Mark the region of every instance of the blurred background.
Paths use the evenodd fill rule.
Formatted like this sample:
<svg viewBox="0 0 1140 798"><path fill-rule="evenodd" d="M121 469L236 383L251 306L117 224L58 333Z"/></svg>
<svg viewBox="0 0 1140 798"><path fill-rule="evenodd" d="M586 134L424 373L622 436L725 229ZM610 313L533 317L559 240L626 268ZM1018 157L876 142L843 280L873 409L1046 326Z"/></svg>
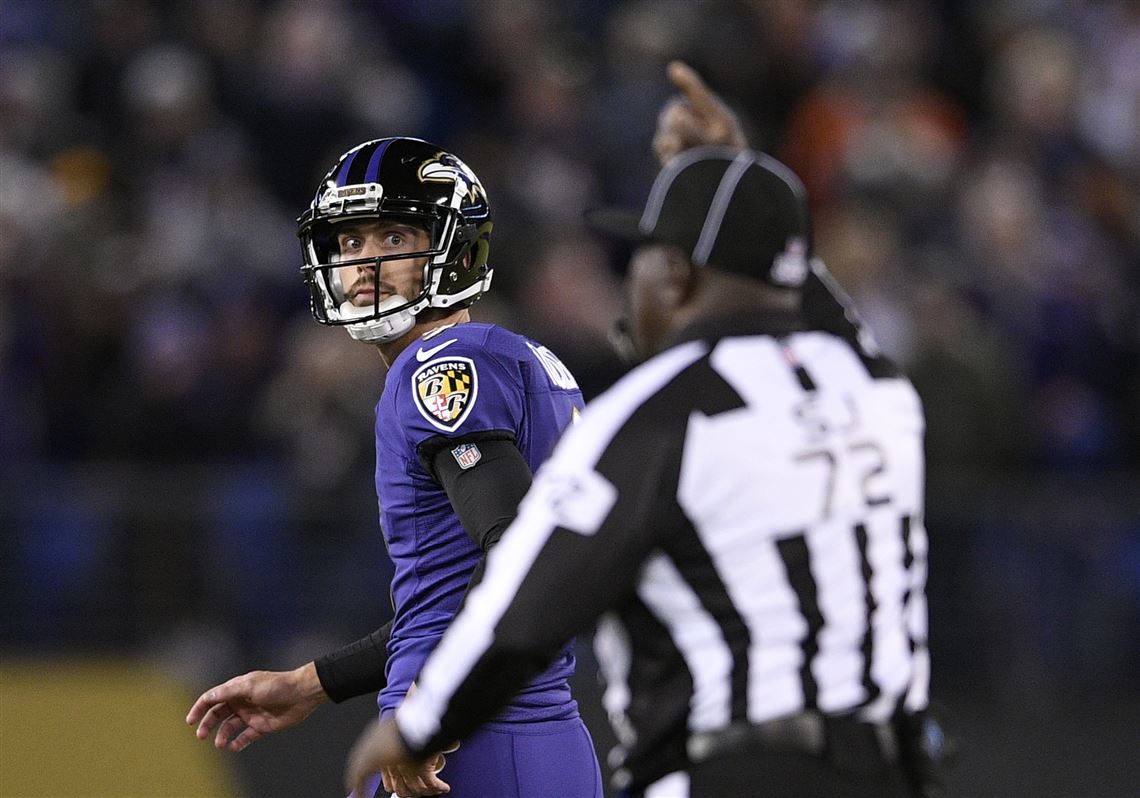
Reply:
<svg viewBox="0 0 1140 798"><path fill-rule="evenodd" d="M623 372L605 338L620 310L623 255L584 231L581 212L590 205L641 202L656 170L648 147L672 57L689 60L744 118L755 146L782 158L805 180L815 212L818 252L855 300L881 343L911 374L927 406L932 689L961 745L954 795L1103 796L1132 794L1140 780L1140 5L1125 1L563 0L0 0L0 725L3 795L338 795L343 755L375 707L367 698L319 710L305 725L232 756L197 743L182 720L194 696L217 681L254 668L289 668L374 629L389 617L387 565L373 495L372 411L385 375L375 352L310 319L293 223L340 152L369 137L419 135L460 155L484 181L495 212L495 288L472 313L539 338L567 362L591 398ZM588 645L582 645L577 692L600 748L609 746Z"/></svg>

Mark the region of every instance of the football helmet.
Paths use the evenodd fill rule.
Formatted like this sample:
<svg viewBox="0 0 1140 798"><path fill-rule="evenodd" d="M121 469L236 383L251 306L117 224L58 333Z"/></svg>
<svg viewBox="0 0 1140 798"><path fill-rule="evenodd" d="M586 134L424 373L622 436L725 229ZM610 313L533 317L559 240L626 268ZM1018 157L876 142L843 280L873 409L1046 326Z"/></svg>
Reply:
<svg viewBox="0 0 1140 798"><path fill-rule="evenodd" d="M301 271L310 292L310 307L318 323L346 327L353 339L378 344L398 338L414 326L416 315L427 308L463 309L477 300L490 286L493 271L488 261L492 216L485 191L475 174L457 157L426 141L402 137L366 141L343 154L323 179L310 206L297 220L304 262ZM396 218L426 229L430 242L427 248L416 252L356 259L342 259L336 232L339 223ZM424 259L422 289L414 296L389 296L381 300L379 282L385 261ZM375 288L371 305L357 306L348 300L338 272L343 266L370 266Z"/></svg>

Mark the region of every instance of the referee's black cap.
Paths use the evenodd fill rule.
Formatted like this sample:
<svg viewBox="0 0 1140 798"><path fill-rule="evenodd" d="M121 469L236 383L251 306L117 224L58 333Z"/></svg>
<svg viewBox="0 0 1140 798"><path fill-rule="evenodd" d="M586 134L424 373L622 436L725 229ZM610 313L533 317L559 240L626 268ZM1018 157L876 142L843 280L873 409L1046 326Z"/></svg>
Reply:
<svg viewBox="0 0 1140 798"><path fill-rule="evenodd" d="M668 162L655 180L643 212L624 209L601 209L587 213L587 222L598 231L638 244L660 243L674 245L685 251L696 266L707 266L761 280L777 287L798 288L807 276L811 244L810 218L802 183L789 168L772 157L748 150L709 146L687 150Z"/></svg>

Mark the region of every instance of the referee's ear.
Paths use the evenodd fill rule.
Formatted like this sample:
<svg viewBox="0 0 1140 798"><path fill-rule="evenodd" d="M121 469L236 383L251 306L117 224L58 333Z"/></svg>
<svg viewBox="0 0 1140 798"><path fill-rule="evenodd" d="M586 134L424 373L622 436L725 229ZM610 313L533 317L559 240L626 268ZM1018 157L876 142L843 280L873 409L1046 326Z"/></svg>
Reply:
<svg viewBox="0 0 1140 798"><path fill-rule="evenodd" d="M668 247L666 251L666 283L663 287L667 305L670 309L675 309L686 304L692 300L697 291L700 275L700 269L694 265L684 251L676 247Z"/></svg>

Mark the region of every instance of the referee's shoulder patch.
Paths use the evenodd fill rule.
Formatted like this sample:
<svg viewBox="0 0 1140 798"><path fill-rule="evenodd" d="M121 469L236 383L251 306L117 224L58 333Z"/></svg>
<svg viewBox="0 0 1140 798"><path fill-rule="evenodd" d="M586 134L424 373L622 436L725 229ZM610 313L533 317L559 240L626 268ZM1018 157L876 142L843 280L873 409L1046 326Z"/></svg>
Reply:
<svg viewBox="0 0 1140 798"><path fill-rule="evenodd" d="M471 413L478 396L478 378L475 363L471 358L460 356L441 356L419 366L412 374L411 381L413 400L422 416L434 427L446 432L454 432Z"/></svg>

